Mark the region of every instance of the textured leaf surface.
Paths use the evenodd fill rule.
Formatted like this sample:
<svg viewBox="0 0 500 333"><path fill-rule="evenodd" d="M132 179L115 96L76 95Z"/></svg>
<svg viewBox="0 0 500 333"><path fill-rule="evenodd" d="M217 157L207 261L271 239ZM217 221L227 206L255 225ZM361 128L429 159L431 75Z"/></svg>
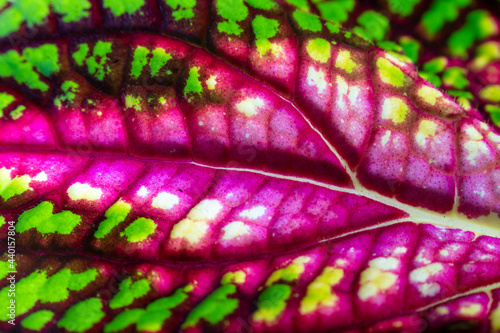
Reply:
<svg viewBox="0 0 500 333"><path fill-rule="evenodd" d="M308 12L309 4L296 1L291 5L269 1L122 1L44 2L33 17L31 0L20 0L0 12L5 21L0 59L0 235L2 246L0 308L9 306L7 275L11 269L7 249L9 222L13 220L17 234L16 295L17 326L13 329L6 314L0 314L0 331L134 332L269 331L409 332L455 330L484 331L500 329L499 294L500 135L473 109L465 109L419 76L410 64L367 43L356 29L348 33ZM384 19L372 14L359 18L365 26ZM36 40L23 40L19 45L7 44L32 31ZM334 13L350 12L350 3L338 3Z"/></svg>

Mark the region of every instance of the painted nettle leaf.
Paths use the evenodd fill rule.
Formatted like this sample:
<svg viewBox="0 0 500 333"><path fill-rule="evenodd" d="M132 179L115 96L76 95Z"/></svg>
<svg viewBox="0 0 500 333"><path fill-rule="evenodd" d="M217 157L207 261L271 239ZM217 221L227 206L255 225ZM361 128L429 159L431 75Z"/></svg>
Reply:
<svg viewBox="0 0 500 333"><path fill-rule="evenodd" d="M0 0L0 251L0 332L500 332L500 134L478 109L459 99L472 90L497 108L500 94L496 83L477 88L463 68L494 81L498 38L485 32L497 23L493 8L485 22L479 5L467 0L393 1L372 5L398 8L390 27L408 26L432 40L460 32L461 64L439 50L416 50L418 67L407 59L409 50L428 44L394 33L400 43L388 51L388 31L375 28L386 25L389 14L367 10L369 5L348 0L278 2L267 0ZM433 86L421 71L442 77L442 87ZM338 22L348 22L354 11L357 23L346 31ZM467 34L478 25L485 34ZM445 93L451 85L462 94Z"/></svg>
<svg viewBox="0 0 500 333"><path fill-rule="evenodd" d="M383 49L398 56L400 60L414 63L419 68L419 75L457 99L458 103L465 109L475 108L479 110L485 119L498 129L500 128L500 98L498 97L500 89L500 26L498 18L500 14L500 1L446 0L395 0L379 1L357 0L314 0L309 3L305 0L285 0L290 4L310 13L315 13L323 18L353 31Z"/></svg>

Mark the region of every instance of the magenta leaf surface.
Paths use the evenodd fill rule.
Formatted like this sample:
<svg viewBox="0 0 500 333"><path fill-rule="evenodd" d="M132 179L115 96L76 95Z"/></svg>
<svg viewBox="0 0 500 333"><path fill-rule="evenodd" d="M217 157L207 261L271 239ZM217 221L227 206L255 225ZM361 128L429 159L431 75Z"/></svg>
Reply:
<svg viewBox="0 0 500 333"><path fill-rule="evenodd" d="M341 30L316 16L288 4L266 0L171 1L167 0L34 2L23 0L0 5L0 71L0 275L0 308L6 309L11 303L9 276L15 275L15 324L8 311L0 313L1 332L388 332L500 332L500 135L473 109L464 110L456 101L420 77L412 66L366 42L358 33ZM16 245L15 263L8 249L13 238Z"/></svg>

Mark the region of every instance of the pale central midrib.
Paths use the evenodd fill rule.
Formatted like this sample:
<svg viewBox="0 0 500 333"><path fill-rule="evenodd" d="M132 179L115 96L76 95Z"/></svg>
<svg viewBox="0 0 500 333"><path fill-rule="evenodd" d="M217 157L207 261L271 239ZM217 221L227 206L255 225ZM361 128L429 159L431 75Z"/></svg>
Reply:
<svg viewBox="0 0 500 333"><path fill-rule="evenodd" d="M250 172L272 177L291 180L304 183L308 183L340 192L352 194L368 198L375 201L401 210L407 213L409 217L403 220L419 223L433 224L433 225L473 232L477 237L482 235L500 238L500 219L493 213L486 217L482 217L475 219L469 219L465 216L455 211L448 212L443 214L416 207L400 202L393 198L387 197L359 186L355 189L339 187L304 178L283 175L257 170L242 168L218 167L212 166L197 162L190 162L196 165L214 169Z"/></svg>

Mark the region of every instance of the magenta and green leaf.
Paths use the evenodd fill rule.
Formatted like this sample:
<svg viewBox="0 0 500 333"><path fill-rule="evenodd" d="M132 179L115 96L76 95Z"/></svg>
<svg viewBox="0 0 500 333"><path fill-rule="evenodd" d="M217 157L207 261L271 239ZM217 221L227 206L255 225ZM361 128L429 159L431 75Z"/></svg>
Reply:
<svg viewBox="0 0 500 333"><path fill-rule="evenodd" d="M374 7L360 11L355 1L187 0L116 0L56 1L19 0L15 2L0 1L0 199L0 308L10 306L8 275L16 271L16 326L12 326L5 311L0 314L0 332L55 332L383 332L500 331L500 135L468 101L479 95L492 115L499 113L499 81L485 74L498 58L494 39L476 47L471 69L445 55L423 53L421 45L437 39L465 11L464 28L457 29L448 40L452 56L467 56L474 44L493 35L493 14L469 9L470 1L434 0L423 16L421 1L387 1L386 5L399 21L412 17L426 42L402 34L392 41L393 21ZM10 225L15 225L16 261L10 262L6 244ZM402 53L423 64L420 74ZM485 77L482 86L471 77ZM448 15L435 14L446 8Z"/></svg>

